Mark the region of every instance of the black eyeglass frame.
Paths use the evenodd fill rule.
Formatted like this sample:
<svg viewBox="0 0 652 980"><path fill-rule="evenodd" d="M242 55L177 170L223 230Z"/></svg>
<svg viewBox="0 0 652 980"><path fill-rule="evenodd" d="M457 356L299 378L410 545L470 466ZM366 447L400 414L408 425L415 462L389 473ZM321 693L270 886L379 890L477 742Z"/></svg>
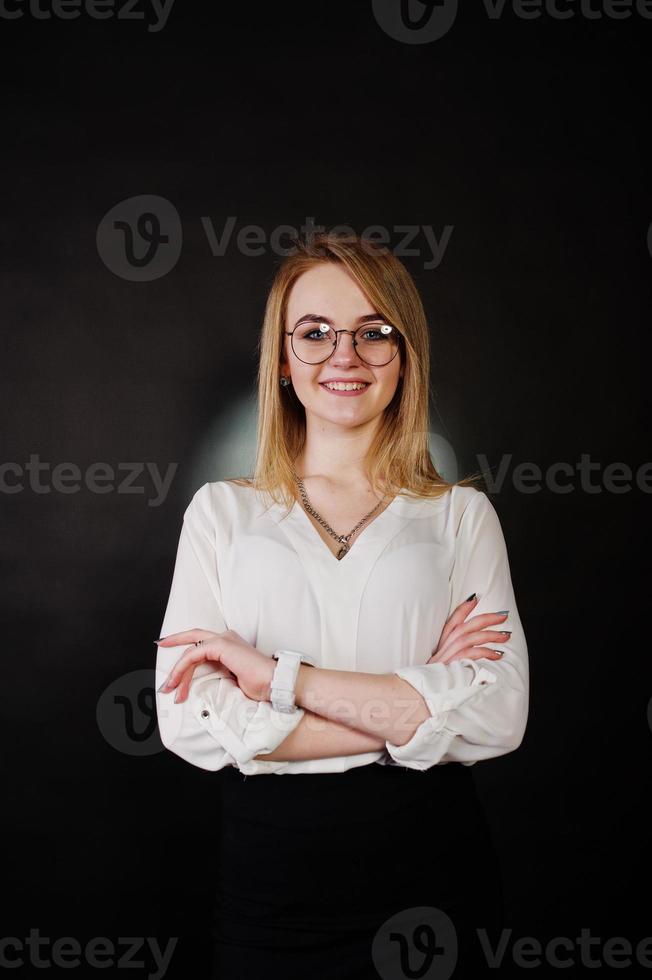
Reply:
<svg viewBox="0 0 652 980"><path fill-rule="evenodd" d="M348 333L352 335L352 342L357 355L364 363L372 367L378 367L385 366L393 361L399 351L402 338L401 332L392 324L388 324L396 334L398 340L395 353L388 361L381 364L372 364L366 361L357 351L357 343L355 336L358 331L374 327L372 323L360 325L356 330L345 330L345 329L334 331L335 335L335 339L332 350L326 357L319 361L315 362L306 362L297 354L291 341L292 350L296 357L303 363L314 365L323 363L329 359L336 351L339 341L339 335L343 333ZM309 321L297 325L292 332L284 331L284 334L293 337L294 332L301 327L306 326Z"/></svg>

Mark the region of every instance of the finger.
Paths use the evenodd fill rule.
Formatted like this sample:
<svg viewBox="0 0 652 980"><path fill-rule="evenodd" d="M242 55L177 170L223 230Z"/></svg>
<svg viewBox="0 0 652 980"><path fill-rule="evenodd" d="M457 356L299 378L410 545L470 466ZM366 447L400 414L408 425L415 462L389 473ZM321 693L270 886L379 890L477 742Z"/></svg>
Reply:
<svg viewBox="0 0 652 980"><path fill-rule="evenodd" d="M200 639L205 640L215 637L217 635L213 632L202 629L193 629L176 633L160 638L155 642L159 645L168 647L178 645L193 643Z"/></svg>
<svg viewBox="0 0 652 980"><path fill-rule="evenodd" d="M468 620L455 626L448 634L447 641L449 642L462 636L466 636L487 626L504 623L507 617L507 613L486 613L473 616ZM444 647L444 642L440 641L439 647Z"/></svg>
<svg viewBox="0 0 652 980"><path fill-rule="evenodd" d="M462 646L474 646L481 643L494 642L498 644L508 642L512 631L482 630L468 633L463 637L453 640L452 643L458 649Z"/></svg>
<svg viewBox="0 0 652 980"><path fill-rule="evenodd" d="M167 680L163 686L163 689L168 691L176 687L182 675L188 668L191 664L196 665L206 660L217 662L220 660L220 652L207 644L203 644L199 647L190 647L180 658L170 672Z"/></svg>
<svg viewBox="0 0 652 980"><path fill-rule="evenodd" d="M487 647L475 647L469 650L463 650L458 653L453 655L448 662L449 663L455 660L466 659L476 660L485 658L493 660L497 660L502 659L503 655L502 651L497 651Z"/></svg>
<svg viewBox="0 0 652 980"><path fill-rule="evenodd" d="M487 647L478 647L462 649L456 653L451 653L449 650L444 653L439 652L429 659L428 663L440 662L447 665L456 660L467 658L475 660L485 658L496 660L501 659L503 655L501 651L497 651Z"/></svg>
<svg viewBox="0 0 652 980"><path fill-rule="evenodd" d="M508 642L511 634L505 633L500 633L496 631L488 630L469 634L460 638L455 638L442 648L438 649L438 654L441 654L445 663L452 656L465 649L474 647L480 644L490 642L499 644Z"/></svg>
<svg viewBox="0 0 652 980"><path fill-rule="evenodd" d="M481 651L479 657L485 656L487 651L492 654L492 658L495 659L495 655L502 656L502 652L493 650L494 649L482 646L471 646L463 645L459 646L454 644L445 650L440 652L436 655L439 662L445 663L449 663L454 659L458 659L467 656L473 659L477 659L476 655L476 651Z"/></svg>
<svg viewBox="0 0 652 980"><path fill-rule="evenodd" d="M178 684L177 692L174 699L176 703L179 703L186 700L188 695L192 678L196 669L196 665L191 664L181 677Z"/></svg>
<svg viewBox="0 0 652 980"><path fill-rule="evenodd" d="M440 644L438 648L438 652L444 652L452 648L456 652L460 649L469 646L474 646L481 643L491 642L502 643L508 642L511 635L510 631L480 630L464 630L452 634L446 644Z"/></svg>
<svg viewBox="0 0 652 980"><path fill-rule="evenodd" d="M463 622L477 604L479 597L475 594L474 597L466 600L458 605L458 606L447 620L439 640L440 647L448 638L453 629Z"/></svg>

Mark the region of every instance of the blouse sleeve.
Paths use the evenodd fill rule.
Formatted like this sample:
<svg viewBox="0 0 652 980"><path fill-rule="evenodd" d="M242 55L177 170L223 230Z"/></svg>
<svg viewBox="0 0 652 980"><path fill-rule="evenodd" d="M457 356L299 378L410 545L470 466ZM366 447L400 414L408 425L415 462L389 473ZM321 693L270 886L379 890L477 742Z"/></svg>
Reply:
<svg viewBox="0 0 652 980"><path fill-rule="evenodd" d="M504 653L500 660L459 658L448 664L435 663L402 667L393 672L408 682L424 697L431 714L418 728L410 740L399 746L386 741L389 763L423 771L438 763L458 762L467 765L514 751L522 743L529 711L529 674L527 646L514 595L505 541L498 516L488 496L477 490L462 514L456 542L456 551L451 580L451 604L447 616L472 593L478 593L479 600L471 615L509 610L505 623L487 628L512 630L508 642L480 644Z"/></svg>
<svg viewBox="0 0 652 980"><path fill-rule="evenodd" d="M274 711L270 703L249 699L220 664L203 662L195 670L187 699L179 704L174 703L174 692L156 694L159 731L164 746L188 762L205 770L216 771L227 765L236 766L247 775L265 772L283 772L289 762L253 760L255 755L273 752L299 723L305 712L300 708L289 714ZM160 636L198 628L220 633L228 629L223 614L217 562L211 492L210 484L205 484L195 494L184 514L169 598ZM189 644L158 648L155 689L160 687Z"/></svg>

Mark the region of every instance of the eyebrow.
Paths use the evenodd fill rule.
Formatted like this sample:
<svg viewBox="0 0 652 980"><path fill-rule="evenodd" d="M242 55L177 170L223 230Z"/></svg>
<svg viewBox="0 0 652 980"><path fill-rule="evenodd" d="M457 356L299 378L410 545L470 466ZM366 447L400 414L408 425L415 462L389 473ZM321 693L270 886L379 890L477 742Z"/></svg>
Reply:
<svg viewBox="0 0 652 980"><path fill-rule="evenodd" d="M304 322L323 322L331 326L335 325L332 320L325 316L317 314L310 313L300 317L295 323L295 327ZM381 320L386 323L385 317L378 313L373 313L359 317L356 322L359 324Z"/></svg>

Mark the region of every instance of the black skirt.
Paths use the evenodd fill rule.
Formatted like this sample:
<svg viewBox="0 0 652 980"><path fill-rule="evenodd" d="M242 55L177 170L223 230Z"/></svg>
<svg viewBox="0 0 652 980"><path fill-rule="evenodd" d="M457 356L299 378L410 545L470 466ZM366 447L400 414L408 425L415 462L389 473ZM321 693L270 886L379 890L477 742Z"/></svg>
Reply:
<svg viewBox="0 0 652 980"><path fill-rule="evenodd" d="M340 773L244 775L233 766L220 771L221 829L215 873L217 885L212 919L213 977L220 980L282 977L287 980L377 980L384 977L481 976L487 967L481 933L494 948L503 920L502 886L497 860L486 818L475 789L471 768L454 762L421 771L373 763Z"/></svg>

